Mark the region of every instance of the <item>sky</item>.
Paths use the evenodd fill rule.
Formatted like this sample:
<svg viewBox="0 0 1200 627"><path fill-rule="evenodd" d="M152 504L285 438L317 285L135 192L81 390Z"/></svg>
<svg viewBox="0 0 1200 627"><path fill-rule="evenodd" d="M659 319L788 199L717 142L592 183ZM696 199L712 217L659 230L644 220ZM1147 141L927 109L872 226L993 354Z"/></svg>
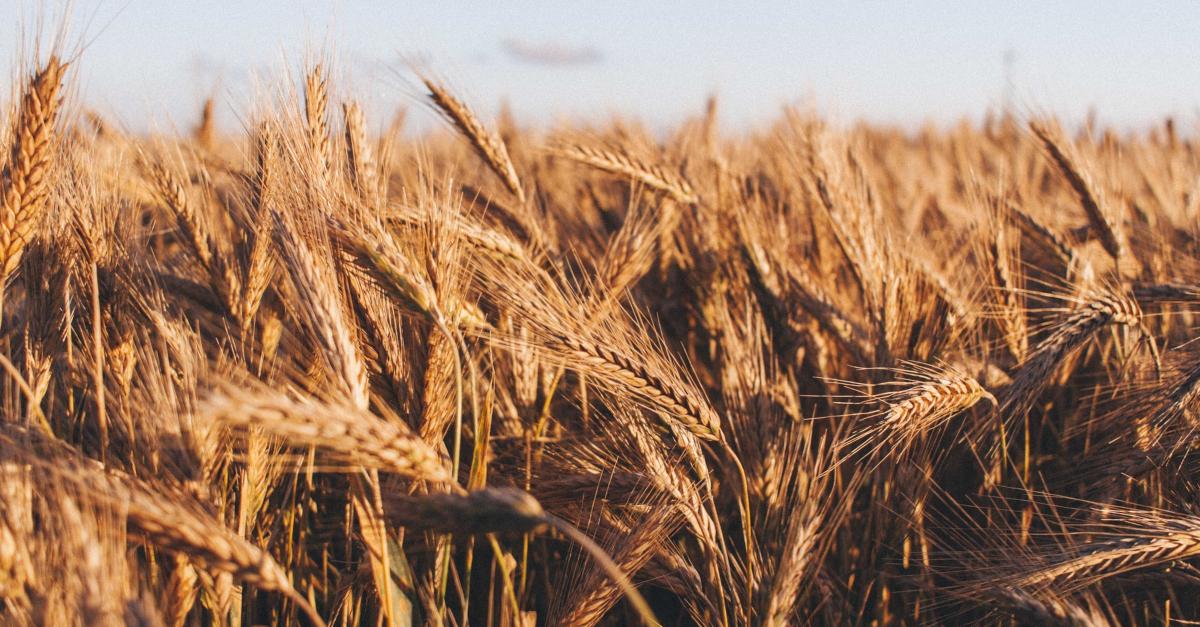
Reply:
<svg viewBox="0 0 1200 627"><path fill-rule="evenodd" d="M330 58L339 94L357 97L380 124L400 105L413 110L418 124L435 118L418 104L418 92L407 69L413 61L442 77L477 110L492 114L506 101L520 123L545 125L564 119L603 121L616 114L631 115L656 128L701 112L708 94L718 94L722 124L741 130L766 125L789 103L811 108L845 124L861 119L914 127L926 122L950 124L965 116L976 119L1010 99L1019 114L1057 114L1069 123L1081 121L1093 107L1101 121L1127 128L1144 128L1172 115L1188 130L1200 123L1200 2L1057 2L852 0L839 2L514 1L502 2L359 0L73 0L67 41L82 50L76 73L81 100L132 131L191 126L204 97L216 97L222 126L240 125L254 95L288 84L312 58ZM64 10L61 0L0 0L0 65L17 76L39 17L53 25Z"/></svg>

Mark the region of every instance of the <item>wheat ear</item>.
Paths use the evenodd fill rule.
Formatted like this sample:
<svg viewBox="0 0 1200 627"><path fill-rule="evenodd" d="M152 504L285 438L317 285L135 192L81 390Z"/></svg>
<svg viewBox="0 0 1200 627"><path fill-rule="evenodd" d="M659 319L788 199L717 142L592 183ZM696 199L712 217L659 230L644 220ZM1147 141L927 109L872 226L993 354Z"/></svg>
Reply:
<svg viewBox="0 0 1200 627"><path fill-rule="evenodd" d="M23 94L16 120L9 159L0 175L4 186L3 203L0 207L0 289L17 268L24 249L41 217L50 192L50 178L54 167L55 122L60 103L59 95L66 66L53 56L30 80Z"/></svg>
<svg viewBox="0 0 1200 627"><path fill-rule="evenodd" d="M373 206L378 202L379 187L375 160L372 148L367 135L364 114L356 102L348 102L343 104L343 114L345 126L346 151L347 163L350 179L355 190L363 200Z"/></svg>
<svg viewBox="0 0 1200 627"><path fill-rule="evenodd" d="M698 197L689 183L680 176L667 171L663 167L646 163L624 151L620 152L576 144L570 144L555 149L554 153L565 158L594 167L603 171L621 175L640 182L652 189L665 193L678 202L685 204L692 204L698 202Z"/></svg>
<svg viewBox="0 0 1200 627"><path fill-rule="evenodd" d="M305 129L309 148L314 157L322 175L328 175L331 170L331 160L330 137L327 124L328 96L328 85L323 65L318 64L305 76L304 98Z"/></svg>
<svg viewBox="0 0 1200 627"><path fill-rule="evenodd" d="M198 145L205 149L212 149L215 136L214 111L214 100L210 97L205 100L202 107L200 119L194 131L194 138Z"/></svg>
<svg viewBox="0 0 1200 627"><path fill-rule="evenodd" d="M630 357L611 347L582 338L560 333L553 336L550 341L552 348L568 356L571 362L586 366L590 370L606 376L626 390L650 402L655 407L681 422L686 429L702 439L717 440L720 436L720 418L708 403L692 391L676 385L648 369L638 360Z"/></svg>
<svg viewBox="0 0 1200 627"><path fill-rule="evenodd" d="M1063 149L1062 145L1047 128L1035 122L1031 122L1030 128L1042 143L1047 152L1078 198L1091 226L1096 232L1106 252L1116 261L1125 253L1119 225L1108 216L1103 209L1088 176L1077 166L1076 161Z"/></svg>
<svg viewBox="0 0 1200 627"><path fill-rule="evenodd" d="M248 388L222 385L205 398L198 409L199 414L209 420L229 426L244 428L255 427L282 438L293 444L317 447L334 453L346 462L397 474L405 477L448 484L452 479L440 454L394 421L384 421L360 408L292 396L260 387Z"/></svg>
<svg viewBox="0 0 1200 627"><path fill-rule="evenodd" d="M423 82L429 91L429 96L433 103L446 117L468 140L477 153L501 180L507 188L518 200L521 204L525 203L525 194L506 145L500 137L487 130L470 109L461 101L448 92L445 87L428 78L422 78Z"/></svg>

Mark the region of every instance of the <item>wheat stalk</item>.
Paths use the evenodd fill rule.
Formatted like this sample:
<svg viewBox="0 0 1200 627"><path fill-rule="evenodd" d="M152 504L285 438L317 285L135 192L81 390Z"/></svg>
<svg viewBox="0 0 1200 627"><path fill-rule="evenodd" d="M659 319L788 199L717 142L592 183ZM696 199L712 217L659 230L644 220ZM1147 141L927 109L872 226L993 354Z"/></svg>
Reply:
<svg viewBox="0 0 1200 627"><path fill-rule="evenodd" d="M1006 415L1015 416L1021 414L1036 401L1036 395L1047 383L1047 378L1064 357L1102 328L1110 324L1141 329L1142 313L1139 304L1124 292L1108 292L1095 295L1070 312L1055 325L1051 333L1036 345L1029 357L1022 365L1000 404L1000 411Z"/></svg>
<svg viewBox="0 0 1200 627"><path fill-rule="evenodd" d="M550 338L550 345L552 349L561 353L578 367L584 367L599 374L620 385L622 389L649 401L656 408L677 419L691 432L700 438L712 440L720 437L720 418L707 402L696 394L648 369L644 363L621 353L613 348L581 338L560 334Z"/></svg>
<svg viewBox="0 0 1200 627"><path fill-rule="evenodd" d="M198 145L205 149L212 149L215 137L214 106L214 102L212 97L205 99L202 107L200 119L193 133L194 139Z"/></svg>
<svg viewBox="0 0 1200 627"><path fill-rule="evenodd" d="M327 125L328 109L328 84L323 65L317 64L305 75L304 90L304 108L306 136L308 147L322 176L330 176L332 153L330 145L330 137Z"/></svg>
<svg viewBox="0 0 1200 627"><path fill-rule="evenodd" d="M362 199L372 206L378 202L379 184L377 178L377 167L367 133L364 115L358 104L354 102L343 103L343 113L345 129L347 165L352 185Z"/></svg>
<svg viewBox="0 0 1200 627"><path fill-rule="evenodd" d="M329 270L316 256L311 247L294 227L289 224L279 212L272 211L275 240L293 284L301 297L301 308L304 313L303 322L321 350L321 354L343 390L354 406L364 410L370 403L367 376L359 350L339 299L339 292Z"/></svg>
<svg viewBox="0 0 1200 627"><path fill-rule="evenodd" d="M439 483L452 482L444 458L418 437L392 422L386 422L358 408L323 402L310 398L299 398L257 387L245 388L223 385L206 397L198 409L199 414L209 420L232 427L257 428L297 445L318 447L336 454L347 462L397 474L405 477Z"/></svg>
<svg viewBox="0 0 1200 627"><path fill-rule="evenodd" d="M1020 259L1014 260L1008 244L1006 230L1000 225L989 243L988 250L992 260L993 275L998 293L998 298L1001 308L1000 316L1004 329L1004 339L1013 357L1019 361L1024 359L1028 350L1028 332L1021 297L1023 286L1020 275L1016 271L1013 264Z"/></svg>
<svg viewBox="0 0 1200 627"><path fill-rule="evenodd" d="M197 593L196 583L197 577L194 569L183 554L177 554L164 593L166 604L164 611L164 624L170 627L183 627L195 601Z"/></svg>
<svg viewBox="0 0 1200 627"><path fill-rule="evenodd" d="M417 530L432 530L460 534L480 534L496 532L526 533L535 531L547 524L544 511L535 498L520 490L500 488L489 488L464 494L432 494L416 496L389 496L384 503L385 514L391 524Z"/></svg>
<svg viewBox="0 0 1200 627"><path fill-rule="evenodd" d="M625 152L619 152L577 144L568 144L555 149L553 154L608 172L621 175L642 183L652 189L666 193L679 203L692 204L698 202L698 197L689 183L680 176L670 173L662 167L646 163Z"/></svg>
<svg viewBox="0 0 1200 627"><path fill-rule="evenodd" d="M654 556L661 547L663 540L674 527L672 519L678 514L669 507L658 507L636 525L611 553L614 561L622 571L632 576L640 571ZM567 603L568 611L558 620L558 624L582 627L589 627L598 623L619 598L620 588L599 570L589 572L586 578L574 586L575 592Z"/></svg>
<svg viewBox="0 0 1200 627"><path fill-rule="evenodd" d="M996 406L997 399L979 384L976 379L952 367L940 367L906 362L899 370L901 377L895 381L885 382L876 386L883 390L869 395L870 402L881 404L881 408L870 413L878 419L847 441L856 450L864 446L884 448L889 455L902 455L916 441L954 416L972 407L981 400L986 399Z"/></svg>
<svg viewBox="0 0 1200 627"><path fill-rule="evenodd" d="M434 104L443 114L468 140L479 156L492 170L521 204L525 203L525 195L515 167L509 155L507 147L501 138L487 130L470 109L460 100L455 97L443 86L429 78L421 78L429 92L429 97Z"/></svg>
<svg viewBox="0 0 1200 627"><path fill-rule="evenodd" d="M1200 555L1200 529L1184 529L1153 538L1131 538L1125 542L1115 542L1110 547L1096 547L1080 556L1047 567L1039 568L1018 577L1013 581L1016 586L1029 588L1044 587L1057 583L1066 583L1071 586L1081 586L1085 582L1188 558Z"/></svg>
<svg viewBox="0 0 1200 627"><path fill-rule="evenodd" d="M1124 245L1120 225L1109 217L1103 209L1088 176L1077 166L1076 160L1067 154L1062 145L1046 127L1031 121L1030 128L1042 143L1044 147L1079 199L1091 226L1096 232L1106 252L1115 260L1119 260L1124 253Z"/></svg>
<svg viewBox="0 0 1200 627"><path fill-rule="evenodd" d="M31 77L22 95L13 130L9 157L0 176L4 187L2 204L0 208L0 284L6 283L18 266L23 252L42 216L49 197L54 166L55 127L60 101L59 93L67 66L52 55L47 63Z"/></svg>
<svg viewBox="0 0 1200 627"><path fill-rule="evenodd" d="M1007 203L1005 214L1010 216L1021 230L1040 243L1053 253L1068 270L1074 269L1077 259L1076 253L1069 243L1057 232L1014 204Z"/></svg>

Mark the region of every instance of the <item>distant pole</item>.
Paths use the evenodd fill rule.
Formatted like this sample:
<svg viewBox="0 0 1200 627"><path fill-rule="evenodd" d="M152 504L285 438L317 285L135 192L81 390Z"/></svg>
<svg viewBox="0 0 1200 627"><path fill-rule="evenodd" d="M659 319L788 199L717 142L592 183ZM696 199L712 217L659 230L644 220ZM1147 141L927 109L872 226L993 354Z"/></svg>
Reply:
<svg viewBox="0 0 1200 627"><path fill-rule="evenodd" d="M1015 96L1015 71L1016 53L1011 47L1004 51L1003 59L1004 84L1002 98L1002 104L1003 112L1007 115L1011 115Z"/></svg>

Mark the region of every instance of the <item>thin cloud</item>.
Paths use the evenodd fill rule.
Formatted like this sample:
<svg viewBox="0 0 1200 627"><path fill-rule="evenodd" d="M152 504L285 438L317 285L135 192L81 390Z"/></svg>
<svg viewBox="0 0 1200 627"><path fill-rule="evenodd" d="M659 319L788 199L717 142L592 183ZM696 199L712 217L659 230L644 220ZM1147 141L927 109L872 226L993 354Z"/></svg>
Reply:
<svg viewBox="0 0 1200 627"><path fill-rule="evenodd" d="M502 48L509 57L515 61L523 63L550 66L575 66L595 64L602 61L602 54L598 49L588 46L574 47L552 42L535 43L516 39L507 39L502 42Z"/></svg>

